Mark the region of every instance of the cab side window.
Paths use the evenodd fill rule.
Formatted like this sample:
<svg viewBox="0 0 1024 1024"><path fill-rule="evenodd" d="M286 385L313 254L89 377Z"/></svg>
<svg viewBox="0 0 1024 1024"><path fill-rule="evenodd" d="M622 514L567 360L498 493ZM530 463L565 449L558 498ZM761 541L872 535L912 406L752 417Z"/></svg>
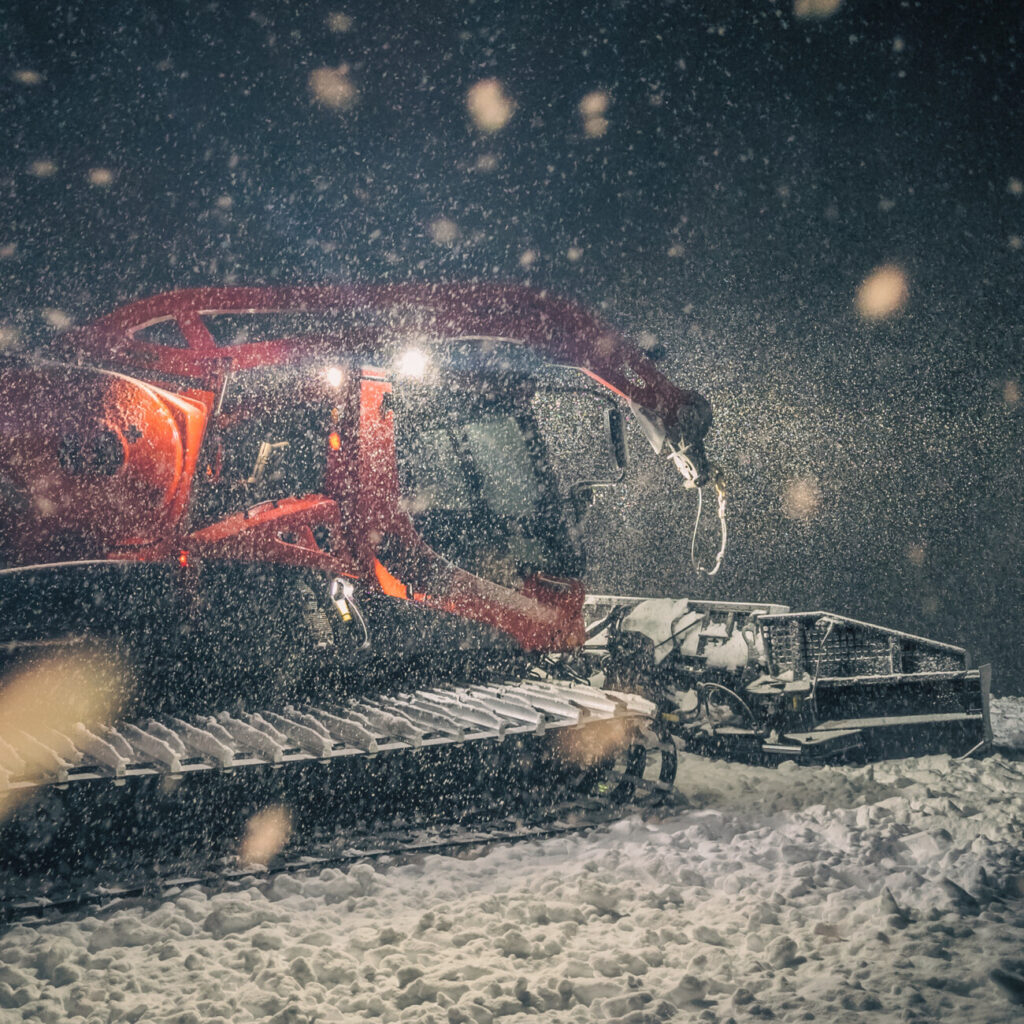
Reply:
<svg viewBox="0 0 1024 1024"><path fill-rule="evenodd" d="M267 391L261 373L232 375L229 379L220 413L215 418L204 452L195 507L198 524L212 522L266 501L322 493L326 474L330 410L321 403L297 400L298 396Z"/></svg>

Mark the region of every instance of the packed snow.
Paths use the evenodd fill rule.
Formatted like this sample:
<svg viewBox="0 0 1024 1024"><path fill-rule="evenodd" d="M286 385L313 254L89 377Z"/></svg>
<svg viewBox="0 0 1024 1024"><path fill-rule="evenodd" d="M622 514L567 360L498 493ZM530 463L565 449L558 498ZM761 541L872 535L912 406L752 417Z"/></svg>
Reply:
<svg viewBox="0 0 1024 1024"><path fill-rule="evenodd" d="M482 1022L540 1017L553 1021L950 1021L991 1024L1020 1020L1024 1009L1024 762L1011 747L1024 748L1024 698L1003 698L993 703L998 753L981 761L931 757L860 767L759 769L683 755L678 780L679 804L659 818L630 818L595 833L499 847L472 859L441 856L277 878L213 896L193 887L159 903L145 902L46 923L10 927L0 938L0 1021L65 1022L304 1022L391 1021Z"/></svg>

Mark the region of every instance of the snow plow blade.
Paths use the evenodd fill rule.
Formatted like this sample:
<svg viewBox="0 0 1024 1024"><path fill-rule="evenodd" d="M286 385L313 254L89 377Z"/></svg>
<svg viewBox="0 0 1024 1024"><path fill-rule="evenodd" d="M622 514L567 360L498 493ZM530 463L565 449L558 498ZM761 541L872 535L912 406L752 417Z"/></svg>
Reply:
<svg viewBox="0 0 1024 1024"><path fill-rule="evenodd" d="M805 763L876 760L939 753L961 756L986 752L991 746L989 665L973 670L966 649L827 612L796 612L771 604L601 597L588 599L591 638L587 648L602 661L610 685L637 686L658 702L668 727L692 752L765 764L792 759Z"/></svg>

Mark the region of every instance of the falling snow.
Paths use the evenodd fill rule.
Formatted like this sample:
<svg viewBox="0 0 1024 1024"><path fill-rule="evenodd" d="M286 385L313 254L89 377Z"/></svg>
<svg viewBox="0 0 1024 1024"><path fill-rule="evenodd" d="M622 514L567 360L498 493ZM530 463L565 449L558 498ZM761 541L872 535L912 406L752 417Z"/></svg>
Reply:
<svg viewBox="0 0 1024 1024"><path fill-rule="evenodd" d="M497 849L471 860L435 857L242 883L231 893L198 890L0 933L0 1021L289 1022L387 1020L487 1023L498 1016L573 1021L962 1021L989 1024L1019 1020L1024 999L1022 827L1024 516L1021 321L1024 177L1018 135L1021 29L1014 3L860 5L839 0L747 0L725 5L586 2L565 11L546 2L392 5L369 2L105 6L58 1L1 12L0 355L35 353L54 336L144 294L221 284L511 282L570 297L655 351L669 380L707 395L715 414L707 449L728 482L730 543L724 570L712 580L692 578L688 547L696 509L669 463L650 454L635 419L626 425L633 456L621 489L600 491L586 517L590 590L818 606L969 646L977 663L993 662L999 753L975 762L938 757L844 768L748 768L684 756L672 810L583 836ZM290 813L276 806L251 822L242 858L259 862L287 840ZM696 533L700 549L715 550L715 523L706 516ZM19 729L20 690L6 688L8 718ZM563 421L552 445L586 427Z"/></svg>

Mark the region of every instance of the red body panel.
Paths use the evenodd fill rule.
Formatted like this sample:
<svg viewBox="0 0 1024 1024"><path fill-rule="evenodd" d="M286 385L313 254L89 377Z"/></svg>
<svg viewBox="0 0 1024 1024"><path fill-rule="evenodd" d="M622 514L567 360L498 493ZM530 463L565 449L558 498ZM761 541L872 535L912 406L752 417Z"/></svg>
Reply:
<svg viewBox="0 0 1024 1024"><path fill-rule="evenodd" d="M142 549L168 543L178 529L187 502L206 418L206 410L198 403L125 376L104 371L44 365L28 366L9 364L0 368L0 480L0 551L7 561L18 563L74 557L94 557L114 549Z"/></svg>
<svg viewBox="0 0 1024 1024"><path fill-rule="evenodd" d="M529 578L517 589L501 586L455 567L425 545L401 503L388 379L359 370L359 354L382 337L397 339L412 331L440 340L482 336L518 342L541 352L552 361L576 366L659 418L671 435L700 441L710 424L710 408L700 395L675 388L636 348L577 308L518 287L410 285L306 288L212 288L164 294L137 302L63 336L55 349L65 357L131 373L133 378L87 367L11 363L0 369L0 515L0 556L10 564L103 557L195 561L210 558L304 566L330 577L356 577L378 591L488 624L514 636L526 649L558 649L583 643L582 586L578 581ZM340 350L353 354L332 400L330 432L324 431L326 471L323 493L288 497L231 513L192 529L189 496L198 469L213 482L220 474L219 415L213 408L228 373L292 362L306 353ZM305 337L217 347L200 314L231 311L322 311L352 316L351 328L323 339ZM155 345L135 333L165 319L174 319L182 339L178 345Z"/></svg>

